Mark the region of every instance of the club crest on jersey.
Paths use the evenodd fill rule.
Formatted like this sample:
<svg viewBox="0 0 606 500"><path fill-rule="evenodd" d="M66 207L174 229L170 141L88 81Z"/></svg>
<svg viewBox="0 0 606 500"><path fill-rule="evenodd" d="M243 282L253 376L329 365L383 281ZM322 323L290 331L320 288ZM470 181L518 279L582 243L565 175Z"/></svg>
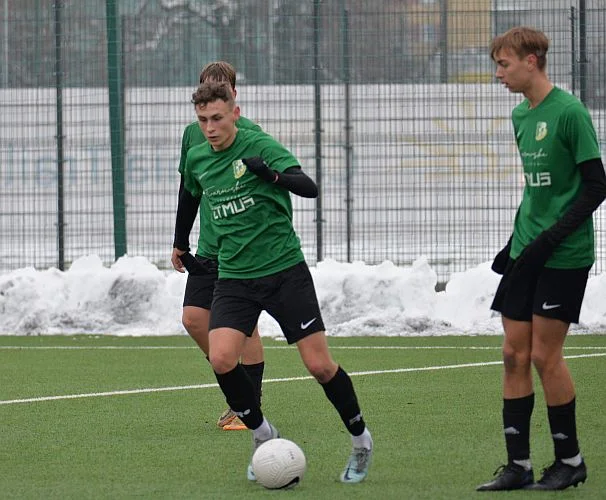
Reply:
<svg viewBox="0 0 606 500"><path fill-rule="evenodd" d="M238 179L243 176L246 171L246 167L243 162L239 159L232 162L233 172L235 180L236 179Z"/></svg>
<svg viewBox="0 0 606 500"><path fill-rule="evenodd" d="M535 137L536 141L540 141L544 139L547 136L548 132L547 127L547 123L542 121L538 122L537 121Z"/></svg>

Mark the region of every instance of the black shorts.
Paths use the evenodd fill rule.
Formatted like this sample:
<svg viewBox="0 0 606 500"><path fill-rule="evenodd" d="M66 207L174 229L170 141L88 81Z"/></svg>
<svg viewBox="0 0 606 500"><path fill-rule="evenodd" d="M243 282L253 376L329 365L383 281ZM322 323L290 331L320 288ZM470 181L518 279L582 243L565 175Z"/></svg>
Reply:
<svg viewBox="0 0 606 500"><path fill-rule="evenodd" d="M252 279L242 279L220 278L216 283L210 318L210 330L223 327L232 328L251 336L260 314L263 309L278 322L288 343L292 344L313 333L325 330L312 278L307 265L304 261L285 270L269 276Z"/></svg>
<svg viewBox="0 0 606 500"><path fill-rule="evenodd" d="M564 269L544 268L538 275L534 274L525 280L521 279L511 280L511 270L515 261L510 259L497 289L491 308L499 312L505 317L519 321L531 321L533 314L540 316L556 319L569 323L578 323L582 303L591 266L582 268L570 269Z"/></svg>
<svg viewBox="0 0 606 500"><path fill-rule="evenodd" d="M193 274L189 274L187 280L184 296L183 307L190 306L198 307L210 310L212 302L215 285L218 279L218 265L216 260L196 255L196 260L202 265L200 270Z"/></svg>

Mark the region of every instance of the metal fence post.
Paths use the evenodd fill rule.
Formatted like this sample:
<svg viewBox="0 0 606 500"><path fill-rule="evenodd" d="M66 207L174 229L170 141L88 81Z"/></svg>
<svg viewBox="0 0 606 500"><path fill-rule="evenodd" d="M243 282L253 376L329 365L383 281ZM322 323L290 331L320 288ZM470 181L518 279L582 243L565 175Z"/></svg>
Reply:
<svg viewBox="0 0 606 500"><path fill-rule="evenodd" d="M313 21L314 30L313 41L313 65L314 99L315 143L316 181L318 189L318 196L316 200L316 234L317 240L316 259L317 263L323 259L323 219L322 196L322 132L321 109L321 93L319 52L320 36L320 5L322 0L314 0Z"/></svg>
<svg viewBox="0 0 606 500"><path fill-rule="evenodd" d="M570 55L571 60L570 63L570 69L571 73L570 78L571 86L570 84L570 89L572 93L576 95L577 85L577 68L576 25L576 17L574 5L570 7L570 48L571 46Z"/></svg>
<svg viewBox="0 0 606 500"><path fill-rule="evenodd" d="M587 104L587 66L588 62L587 51L587 33L586 10L586 4L585 0L579 0L579 69L580 99L583 103Z"/></svg>
<svg viewBox="0 0 606 500"><path fill-rule="evenodd" d="M54 4L55 32L55 66L56 112L56 136L57 158L57 248L58 254L57 265L59 270L63 271L65 267L65 257L64 250L65 246L64 235L64 161L63 106L63 79L62 56L61 48L62 44L62 26L61 13L62 5L61 0L55 0Z"/></svg>
<svg viewBox="0 0 606 500"><path fill-rule="evenodd" d="M352 261L351 251L352 237L352 189L351 182L353 164L352 159L353 148L351 142L351 135L352 127L351 123L350 66L349 16L348 9L343 8L342 13L343 58L344 104L345 108L344 112L345 128L345 165L346 187L345 208L346 206L346 226L347 248L347 263Z"/></svg>
<svg viewBox="0 0 606 500"><path fill-rule="evenodd" d="M115 260L127 253L126 214L124 166L124 129L121 92L121 48L118 10L116 0L106 0L107 45L108 53L108 78L109 100L110 131L112 172L114 239Z"/></svg>

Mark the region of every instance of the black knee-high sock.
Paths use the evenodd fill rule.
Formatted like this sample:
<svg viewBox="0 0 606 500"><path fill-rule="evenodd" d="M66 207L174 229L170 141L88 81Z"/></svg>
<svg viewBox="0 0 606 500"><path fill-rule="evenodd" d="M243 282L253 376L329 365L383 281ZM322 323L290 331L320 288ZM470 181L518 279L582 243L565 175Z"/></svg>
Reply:
<svg viewBox="0 0 606 500"><path fill-rule="evenodd" d="M334 377L325 384L321 384L324 390L326 395L338 412L342 420L349 431L352 435L357 436L361 435L365 429L365 423L362 416L353 385L349 376L340 366Z"/></svg>
<svg viewBox="0 0 606 500"><path fill-rule="evenodd" d="M548 406L548 417L553 440L556 459L572 458L579 453L579 447L577 437L575 409L576 409L576 398L573 398L569 403L557 406Z"/></svg>
<svg viewBox="0 0 606 500"><path fill-rule="evenodd" d="M534 405L534 393L525 397L503 400L503 426L509 463L514 460L526 460L530 458L530 443L529 439L530 423L532 413Z"/></svg>
<svg viewBox="0 0 606 500"><path fill-rule="evenodd" d="M241 364L249 376L254 386L255 392L259 406L261 406L262 390L262 383L264 368L264 362L253 364Z"/></svg>
<svg viewBox="0 0 606 500"><path fill-rule="evenodd" d="M216 378L229 406L240 418L249 429L255 429L259 427L263 421L263 415L257 402L253 384L242 365L238 364L234 369L224 374L219 374L215 373Z"/></svg>

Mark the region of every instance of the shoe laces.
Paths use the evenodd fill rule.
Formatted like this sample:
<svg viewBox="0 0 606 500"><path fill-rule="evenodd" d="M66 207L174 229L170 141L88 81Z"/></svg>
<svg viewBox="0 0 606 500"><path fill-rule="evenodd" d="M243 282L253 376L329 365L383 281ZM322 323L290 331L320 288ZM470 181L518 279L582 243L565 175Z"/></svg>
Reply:
<svg viewBox="0 0 606 500"><path fill-rule="evenodd" d="M522 467L517 465L510 462L510 463L500 465L494 472L493 475L496 476L500 476L506 474L506 473L511 471L513 472L515 468Z"/></svg>
<svg viewBox="0 0 606 500"><path fill-rule="evenodd" d="M264 443L272 439L279 437L279 433L272 425L271 428L271 434L269 438L265 439L261 439L255 438L253 435L253 439L254 451L258 448Z"/></svg>
<svg viewBox="0 0 606 500"><path fill-rule="evenodd" d="M221 414L220 419L225 419L228 417L232 417L230 416L234 415L233 409L232 411L231 408L228 408Z"/></svg>
<svg viewBox="0 0 606 500"><path fill-rule="evenodd" d="M355 470L358 472L363 471L367 467L370 455L371 450L367 448L354 448L352 453L352 457L355 462Z"/></svg>
<svg viewBox="0 0 606 500"><path fill-rule="evenodd" d="M541 481L546 480L559 475L560 470L561 470L563 463L556 460L550 465L544 468L543 467Z"/></svg>

